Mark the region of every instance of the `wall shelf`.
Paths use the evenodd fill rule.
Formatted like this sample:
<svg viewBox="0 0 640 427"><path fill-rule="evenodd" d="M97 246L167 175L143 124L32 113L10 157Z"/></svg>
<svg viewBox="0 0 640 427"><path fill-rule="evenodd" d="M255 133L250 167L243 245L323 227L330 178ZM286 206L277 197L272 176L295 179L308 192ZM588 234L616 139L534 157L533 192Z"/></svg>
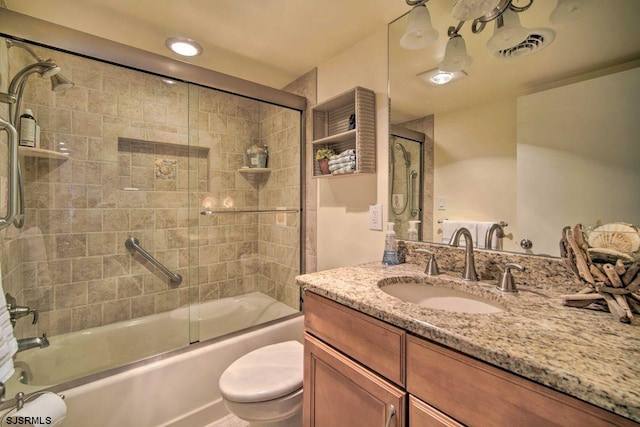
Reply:
<svg viewBox="0 0 640 427"><path fill-rule="evenodd" d="M53 159L61 159L66 160L70 157L68 153L63 153L55 151L47 150L43 149L19 146L18 151L19 155L26 157L44 158Z"/></svg>
<svg viewBox="0 0 640 427"><path fill-rule="evenodd" d="M317 151L322 148L329 148L338 153L348 149L356 149L356 166L354 172L337 175L323 175L320 170L318 164L314 162L313 178L354 175L361 173L375 173L376 167L375 163L376 159L375 94L372 90L360 87L356 87L348 91L312 107L313 135L312 146L314 158ZM354 124L349 122L352 116L355 118L355 128L350 129Z"/></svg>

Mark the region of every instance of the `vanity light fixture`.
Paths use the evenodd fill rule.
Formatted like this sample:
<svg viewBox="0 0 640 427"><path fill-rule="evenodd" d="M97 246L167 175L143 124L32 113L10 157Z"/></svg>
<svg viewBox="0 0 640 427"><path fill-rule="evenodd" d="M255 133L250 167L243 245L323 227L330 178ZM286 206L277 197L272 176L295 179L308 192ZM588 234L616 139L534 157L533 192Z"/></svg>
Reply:
<svg viewBox="0 0 640 427"><path fill-rule="evenodd" d="M427 84L441 86L452 82L458 80L467 76L467 73L461 70L452 72L450 71L444 71L439 68L435 68L418 74L416 75Z"/></svg>
<svg viewBox="0 0 640 427"><path fill-rule="evenodd" d="M170 37L165 42L166 47L175 53L184 56L188 56L190 57L200 55L203 51L202 46L194 40L184 37Z"/></svg>
<svg viewBox="0 0 640 427"><path fill-rule="evenodd" d="M488 49L496 58L509 59L534 53L551 43L555 37L555 32L547 27L532 30L521 27L518 14L527 11L535 0L456 0L450 15L459 22L456 26L449 26L447 33L449 38L444 59L439 68L448 71L459 71L471 65L472 59L467 53L464 40L459 33L464 23L470 20L472 33L477 34L483 31L487 23L495 21L495 32L486 45ZM400 45L406 49L423 49L436 40L439 33L431 26L431 18L426 4L430 0L404 0L412 9L409 14L407 28L400 40ZM555 24L563 23L583 15L603 0L557 0L557 5L550 17L550 21ZM517 51L517 55L510 53Z"/></svg>

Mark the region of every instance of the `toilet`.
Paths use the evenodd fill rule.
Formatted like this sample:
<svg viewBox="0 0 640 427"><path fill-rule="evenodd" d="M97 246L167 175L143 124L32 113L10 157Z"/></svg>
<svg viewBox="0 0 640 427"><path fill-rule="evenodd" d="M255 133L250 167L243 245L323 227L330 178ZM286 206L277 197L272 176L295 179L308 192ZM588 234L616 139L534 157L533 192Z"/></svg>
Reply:
<svg viewBox="0 0 640 427"><path fill-rule="evenodd" d="M232 363L222 374L219 381L219 388L225 405L230 412L239 418L249 422L250 427L302 427L302 407L303 359L303 345L297 341L288 341L262 347L244 355Z"/></svg>

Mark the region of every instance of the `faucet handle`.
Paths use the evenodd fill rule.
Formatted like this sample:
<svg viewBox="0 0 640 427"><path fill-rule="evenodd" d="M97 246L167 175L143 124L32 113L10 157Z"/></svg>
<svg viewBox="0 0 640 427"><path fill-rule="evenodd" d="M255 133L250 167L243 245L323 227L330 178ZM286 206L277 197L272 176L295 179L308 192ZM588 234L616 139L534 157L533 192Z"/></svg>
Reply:
<svg viewBox="0 0 640 427"><path fill-rule="evenodd" d="M418 252L430 254L427 265L425 269L425 274L429 276L436 276L440 274L435 255L435 253L431 251L426 249L419 248L414 251Z"/></svg>
<svg viewBox="0 0 640 427"><path fill-rule="evenodd" d="M517 287L513 276L510 269L515 269L521 272L525 272L525 268L518 264L514 263L505 263L505 269L502 275L498 281L497 289L504 292L517 292Z"/></svg>

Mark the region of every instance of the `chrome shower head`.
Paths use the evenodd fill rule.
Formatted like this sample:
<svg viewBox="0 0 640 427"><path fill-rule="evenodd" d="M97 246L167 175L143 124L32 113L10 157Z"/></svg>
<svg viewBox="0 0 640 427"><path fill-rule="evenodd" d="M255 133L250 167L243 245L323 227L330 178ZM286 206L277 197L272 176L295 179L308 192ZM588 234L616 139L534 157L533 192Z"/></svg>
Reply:
<svg viewBox="0 0 640 427"><path fill-rule="evenodd" d="M70 80L58 73L50 77L51 83L51 89L56 92L68 90L74 86L74 83Z"/></svg>
<svg viewBox="0 0 640 427"><path fill-rule="evenodd" d="M32 74L37 73L41 78L51 78L51 87L53 91L62 91L73 87L73 83L68 79L58 74L62 69L51 59L45 59L41 57L27 44L16 40L6 39L7 48L15 47L19 47L30 53L38 62L27 66L18 72L10 82L7 94L0 94L0 101L10 103L10 120L13 124L17 123L22 101L22 95L27 78Z"/></svg>
<svg viewBox="0 0 640 427"><path fill-rule="evenodd" d="M405 163L405 164L408 168L410 165L410 156L409 154L403 145L398 142L395 142L394 146L402 151Z"/></svg>

